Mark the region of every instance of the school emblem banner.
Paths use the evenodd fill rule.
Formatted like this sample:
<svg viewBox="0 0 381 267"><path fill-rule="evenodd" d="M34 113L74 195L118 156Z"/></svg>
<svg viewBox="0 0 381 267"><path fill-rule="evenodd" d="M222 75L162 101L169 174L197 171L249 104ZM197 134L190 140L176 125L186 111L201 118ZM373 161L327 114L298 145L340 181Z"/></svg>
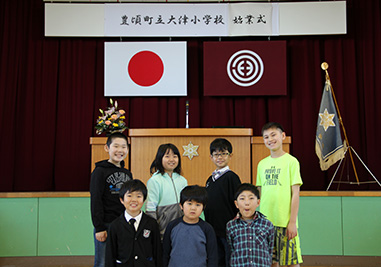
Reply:
<svg viewBox="0 0 381 267"><path fill-rule="evenodd" d="M286 41L254 41L252 42L204 42L204 95L209 96L267 95L287 95L286 56Z"/></svg>

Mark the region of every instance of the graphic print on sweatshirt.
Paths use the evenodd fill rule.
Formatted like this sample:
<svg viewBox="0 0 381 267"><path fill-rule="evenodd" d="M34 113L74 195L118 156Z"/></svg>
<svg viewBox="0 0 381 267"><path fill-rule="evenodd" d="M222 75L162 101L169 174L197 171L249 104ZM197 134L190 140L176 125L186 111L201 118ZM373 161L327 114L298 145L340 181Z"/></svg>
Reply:
<svg viewBox="0 0 381 267"><path fill-rule="evenodd" d="M114 173L107 177L106 181L109 185L109 189L111 194L118 194L123 184L131 179L126 173L122 172L114 172Z"/></svg>

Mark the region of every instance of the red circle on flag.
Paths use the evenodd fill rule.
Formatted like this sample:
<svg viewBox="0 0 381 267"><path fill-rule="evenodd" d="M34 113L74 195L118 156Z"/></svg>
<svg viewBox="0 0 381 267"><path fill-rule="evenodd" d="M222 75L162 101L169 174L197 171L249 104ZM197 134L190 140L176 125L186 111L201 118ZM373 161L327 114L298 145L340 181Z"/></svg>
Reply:
<svg viewBox="0 0 381 267"><path fill-rule="evenodd" d="M133 82L138 85L148 87L146 86L151 86L155 84L160 80L163 75L164 70L164 66L163 62L159 56L155 53L151 51L142 51L135 54L131 59L128 64L128 73Z"/></svg>

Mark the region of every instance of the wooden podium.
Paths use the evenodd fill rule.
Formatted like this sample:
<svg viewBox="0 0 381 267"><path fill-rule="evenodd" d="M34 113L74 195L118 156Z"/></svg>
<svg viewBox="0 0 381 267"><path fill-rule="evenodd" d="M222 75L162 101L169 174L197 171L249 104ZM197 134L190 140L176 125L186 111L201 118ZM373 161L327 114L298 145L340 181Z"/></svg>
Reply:
<svg viewBox="0 0 381 267"><path fill-rule="evenodd" d="M230 128L194 128L188 129L172 128L163 128L161 129L129 129L129 137L131 138L130 165L134 178L140 179L146 183L150 177L150 166L155 157L158 148L161 144L168 143L173 143L179 150L181 157L183 175L188 181L189 185L196 184L204 186L207 179L216 168L210 158L209 144L216 138L225 138L231 142L233 147L232 159L229 163L229 167L238 174L242 182L251 182L251 137L253 133L252 129ZM195 151L199 155L189 156L190 152ZM193 146L193 150L189 150Z"/></svg>

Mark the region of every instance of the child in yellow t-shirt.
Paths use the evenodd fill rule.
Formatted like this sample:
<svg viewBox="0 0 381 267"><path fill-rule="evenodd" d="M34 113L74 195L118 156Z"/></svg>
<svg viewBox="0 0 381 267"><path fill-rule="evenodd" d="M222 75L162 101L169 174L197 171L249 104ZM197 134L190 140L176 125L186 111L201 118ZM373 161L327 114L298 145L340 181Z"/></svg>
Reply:
<svg viewBox="0 0 381 267"><path fill-rule="evenodd" d="M297 229L297 217L299 206L299 195L300 187L303 183L301 177L299 163L297 159L284 151L282 147L282 143L286 136L282 126L278 123L270 122L263 126L262 131L265 146L270 150L271 155L260 161L257 170L257 180L256 184L261 192L261 198L260 211L272 222L275 227L275 236L273 262L273 267L284 266L293 266L298 267L302 260Z"/></svg>

